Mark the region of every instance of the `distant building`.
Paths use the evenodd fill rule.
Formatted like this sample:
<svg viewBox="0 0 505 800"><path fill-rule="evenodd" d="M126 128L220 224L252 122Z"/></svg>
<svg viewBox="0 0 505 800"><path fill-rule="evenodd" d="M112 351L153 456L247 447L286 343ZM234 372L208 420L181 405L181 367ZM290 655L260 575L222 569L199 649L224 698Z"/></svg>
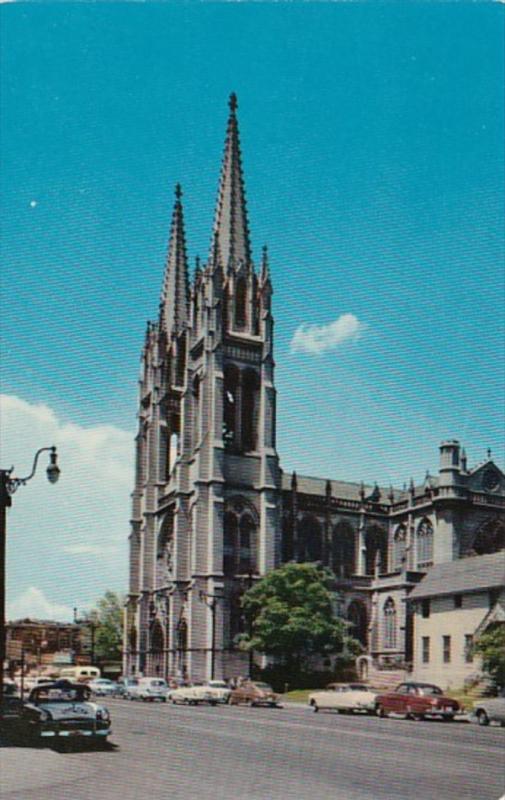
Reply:
<svg viewBox="0 0 505 800"><path fill-rule="evenodd" d="M336 603L376 667L409 666L413 657L413 628L406 597L433 566L472 554L490 553L505 548L505 476L490 457L470 468L458 440L441 443L438 473L402 490L286 473L281 469L276 448L276 401L273 348L272 286L266 247L257 270L253 261L248 224L235 99L232 95L209 255L205 265L197 264L193 281L189 280L181 192L177 186L159 313L155 321L148 323L141 358L136 467L130 540L130 584L125 616L124 671L200 678L245 675L249 661L234 644L244 625L239 599L249 586L274 567L288 561L323 563L333 571Z"/></svg>
<svg viewBox="0 0 505 800"><path fill-rule="evenodd" d="M6 623L6 655L11 668L18 668L23 658L26 666L36 666L74 663L76 658L83 657L84 648L82 627L76 624L26 618Z"/></svg>
<svg viewBox="0 0 505 800"><path fill-rule="evenodd" d="M413 671L415 680L434 682L443 688L460 687L480 675L480 658L474 655L472 647L479 635L491 625L505 623L505 550L492 554L462 559L433 566L418 586L414 588L409 597L414 613L414 640Z"/></svg>

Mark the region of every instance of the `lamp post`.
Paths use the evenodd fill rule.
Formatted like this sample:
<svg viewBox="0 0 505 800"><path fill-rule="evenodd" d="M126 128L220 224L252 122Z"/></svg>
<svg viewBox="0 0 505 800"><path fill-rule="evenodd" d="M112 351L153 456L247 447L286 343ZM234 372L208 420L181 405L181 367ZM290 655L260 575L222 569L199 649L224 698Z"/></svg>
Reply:
<svg viewBox="0 0 505 800"><path fill-rule="evenodd" d="M215 653L216 649L215 645L216 635L216 610L218 601L222 598L217 594L213 594L200 590L199 593L199 599L204 602L211 612L211 674L210 679L213 680L215 676Z"/></svg>
<svg viewBox="0 0 505 800"><path fill-rule="evenodd" d="M5 653L5 636L6 632L5 621L5 580L6 528L6 509L12 505L12 496L20 486L25 485L35 475L40 454L44 452L50 452L50 461L46 471L49 482L53 484L58 481L60 472L57 462L57 452L55 446L39 448L35 455L31 473L27 476L22 478L13 477L13 466L8 470L0 469L0 704L3 700L3 685Z"/></svg>

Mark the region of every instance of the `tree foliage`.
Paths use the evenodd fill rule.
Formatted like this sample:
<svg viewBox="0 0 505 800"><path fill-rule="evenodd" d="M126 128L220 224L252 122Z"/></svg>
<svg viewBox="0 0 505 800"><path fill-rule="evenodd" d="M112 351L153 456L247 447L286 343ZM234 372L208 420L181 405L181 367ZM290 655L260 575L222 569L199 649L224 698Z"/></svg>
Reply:
<svg viewBox="0 0 505 800"><path fill-rule="evenodd" d="M96 624L95 635L95 658L100 661L109 660L120 660L122 651L123 608L124 602L123 596L108 590L97 602L96 607L90 613L90 619Z"/></svg>
<svg viewBox="0 0 505 800"><path fill-rule="evenodd" d="M502 623L491 626L485 631L481 635L474 645L475 652L481 656L483 669L493 680L500 687L505 687L505 625Z"/></svg>
<svg viewBox="0 0 505 800"><path fill-rule="evenodd" d="M334 613L334 597L330 589L333 576L329 571L312 564L301 564L289 563L269 573L243 595L242 604L250 633L240 635L239 646L245 650L254 650L264 654L274 656L283 663L303 668L311 656L327 656L338 654L348 660L360 652L360 646L347 632L347 624Z"/></svg>

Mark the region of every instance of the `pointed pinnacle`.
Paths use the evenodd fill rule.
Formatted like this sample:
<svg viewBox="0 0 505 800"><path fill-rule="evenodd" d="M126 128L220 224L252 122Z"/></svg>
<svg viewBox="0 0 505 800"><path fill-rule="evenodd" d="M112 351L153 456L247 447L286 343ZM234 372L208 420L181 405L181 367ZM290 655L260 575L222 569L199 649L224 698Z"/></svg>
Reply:
<svg viewBox="0 0 505 800"><path fill-rule="evenodd" d="M235 92L230 93L229 102L229 107L231 112L234 113L238 107L238 103L237 96Z"/></svg>
<svg viewBox="0 0 505 800"><path fill-rule="evenodd" d="M177 200L180 200L183 194L182 190L181 185L180 183L177 183L175 187L175 196Z"/></svg>

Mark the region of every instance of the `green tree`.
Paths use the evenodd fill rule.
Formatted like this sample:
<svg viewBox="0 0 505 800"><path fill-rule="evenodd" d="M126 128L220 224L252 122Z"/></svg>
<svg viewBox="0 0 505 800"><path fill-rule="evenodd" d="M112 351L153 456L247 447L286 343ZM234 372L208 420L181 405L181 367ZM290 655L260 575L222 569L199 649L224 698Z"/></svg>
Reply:
<svg viewBox="0 0 505 800"><path fill-rule="evenodd" d="M477 654L481 656L483 669L493 680L500 687L505 687L505 624L499 623L489 627L478 639L475 643L474 650Z"/></svg>
<svg viewBox="0 0 505 800"><path fill-rule="evenodd" d="M124 597L114 592L108 591L96 602L96 608L92 609L89 616L96 626L95 631L95 659L100 660L120 660L122 652L123 618Z"/></svg>
<svg viewBox="0 0 505 800"><path fill-rule="evenodd" d="M334 597L331 591L331 585L334 578L329 571L315 565L289 563L269 573L243 595L242 604L250 633L240 635L238 644L242 649L255 651L275 657L279 662L288 666L292 672L299 672L306 668L308 660L313 656L327 657L338 653L342 661L349 661L360 652L360 644L348 634L347 624L334 613Z"/></svg>

